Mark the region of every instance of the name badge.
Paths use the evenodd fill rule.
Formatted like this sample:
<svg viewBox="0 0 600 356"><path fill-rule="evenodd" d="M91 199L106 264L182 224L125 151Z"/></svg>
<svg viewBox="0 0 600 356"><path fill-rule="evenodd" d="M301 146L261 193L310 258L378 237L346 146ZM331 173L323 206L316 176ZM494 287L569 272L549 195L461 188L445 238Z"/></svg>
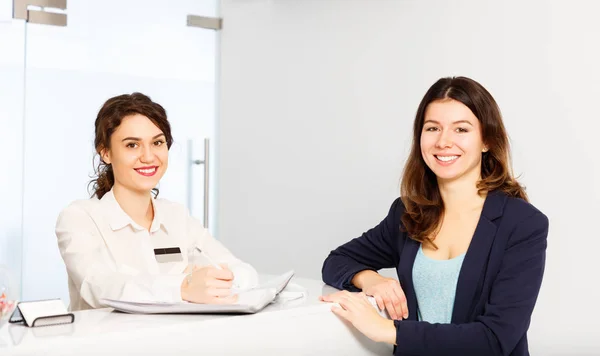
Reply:
<svg viewBox="0 0 600 356"><path fill-rule="evenodd" d="M162 263L175 262L179 262L183 261L183 257L181 251L179 247L172 247L168 248L162 248L154 249L155 257L157 262Z"/></svg>

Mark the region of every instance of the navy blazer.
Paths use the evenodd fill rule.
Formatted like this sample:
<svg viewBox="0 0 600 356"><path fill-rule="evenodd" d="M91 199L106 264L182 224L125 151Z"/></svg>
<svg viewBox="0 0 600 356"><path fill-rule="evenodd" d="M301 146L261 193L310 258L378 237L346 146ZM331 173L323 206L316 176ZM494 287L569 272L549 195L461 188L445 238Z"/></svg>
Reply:
<svg viewBox="0 0 600 356"><path fill-rule="evenodd" d="M377 226L358 237L332 251L325 261L322 270L323 281L336 288L358 291L350 282L355 274L363 270L376 270L395 267L402 287L406 295L409 312L408 320L394 321L397 330L395 355L512 355L516 356L529 355L526 334L543 277L547 242L548 218L525 200L510 197L500 192L490 192L486 198L480 218L467 252L459 275L451 324L433 324L417 320L417 301L412 280L413 264L420 244L401 231L401 217L404 207L399 197L393 204L387 217Z"/></svg>

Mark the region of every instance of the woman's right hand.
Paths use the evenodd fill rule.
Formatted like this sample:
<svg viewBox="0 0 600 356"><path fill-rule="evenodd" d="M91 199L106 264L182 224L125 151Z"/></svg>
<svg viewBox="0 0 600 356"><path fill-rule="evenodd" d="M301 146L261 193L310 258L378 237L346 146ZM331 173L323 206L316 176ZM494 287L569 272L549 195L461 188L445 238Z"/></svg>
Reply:
<svg viewBox="0 0 600 356"><path fill-rule="evenodd" d="M233 283L234 275L226 266L222 266L222 270L212 267L194 268L193 272L183 280L181 287L181 294L183 300L195 303L208 304L233 304L238 300L238 295L231 295L231 290Z"/></svg>
<svg viewBox="0 0 600 356"><path fill-rule="evenodd" d="M395 320L407 319L409 314L405 295L399 283L396 279L384 277L373 271L369 270L358 272L353 278L352 283L363 291L367 296L373 296L380 310L386 310L391 318Z"/></svg>

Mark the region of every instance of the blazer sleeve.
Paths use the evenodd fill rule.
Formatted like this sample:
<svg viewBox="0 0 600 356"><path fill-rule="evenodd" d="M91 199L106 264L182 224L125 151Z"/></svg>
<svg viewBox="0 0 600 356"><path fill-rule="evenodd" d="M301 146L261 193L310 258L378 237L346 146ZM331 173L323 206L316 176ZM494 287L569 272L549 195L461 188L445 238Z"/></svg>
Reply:
<svg viewBox="0 0 600 356"><path fill-rule="evenodd" d="M463 324L432 324L425 322L404 320L394 322L397 330L395 355L509 355L527 330L542 281L545 265L545 253L547 244L548 220L542 213L538 212L517 224L509 239L500 269L493 284L489 299L486 305L484 314L476 318L474 322Z"/></svg>
<svg viewBox="0 0 600 356"><path fill-rule="evenodd" d="M198 219L191 216L186 211L187 216L188 236L192 238L193 244L192 248L197 247L210 257L215 263L224 264L231 270L234 276L234 284L236 288L244 289L256 287L258 284L258 274L253 266L239 259L235 256L220 242L214 238Z"/></svg>
<svg viewBox="0 0 600 356"><path fill-rule="evenodd" d="M101 308L100 299L102 298L144 301L181 302L181 284L184 278L183 274L170 275L164 274L154 275L129 269L118 268L111 257L102 237L99 235L96 223L84 209L72 203L61 212L57 220L55 232L57 237L60 253L64 261L70 280L78 290L81 297L91 308Z"/></svg>
<svg viewBox="0 0 600 356"><path fill-rule="evenodd" d="M363 270L371 270L376 271L383 268L390 268L398 266L401 245L399 241L400 229L400 219L403 209L403 205L399 197L393 203L386 218L380 224L364 233L359 237L352 240L330 252L322 267L322 277L324 282L336 288L354 291L359 290L351 282L354 275Z"/></svg>

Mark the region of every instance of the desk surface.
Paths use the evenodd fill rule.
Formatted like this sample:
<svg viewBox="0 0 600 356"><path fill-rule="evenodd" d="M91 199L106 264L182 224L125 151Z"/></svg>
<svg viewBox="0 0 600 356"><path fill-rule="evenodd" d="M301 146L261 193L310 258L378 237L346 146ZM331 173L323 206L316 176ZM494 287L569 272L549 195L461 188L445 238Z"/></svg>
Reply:
<svg viewBox="0 0 600 356"><path fill-rule="evenodd" d="M286 291L301 286L307 290L307 297L300 300L276 301L255 315L138 315L115 312L110 308L74 312L76 319L74 324L34 328L8 324L0 327L0 355L55 355L112 354L168 355L182 352L198 352L202 350L202 355L225 354L267 355L282 353L296 355L324 354L335 355L392 355L392 346L374 343L366 338L349 325L336 317L330 310L330 305L319 301L317 296L337 291L317 280L294 277Z"/></svg>

